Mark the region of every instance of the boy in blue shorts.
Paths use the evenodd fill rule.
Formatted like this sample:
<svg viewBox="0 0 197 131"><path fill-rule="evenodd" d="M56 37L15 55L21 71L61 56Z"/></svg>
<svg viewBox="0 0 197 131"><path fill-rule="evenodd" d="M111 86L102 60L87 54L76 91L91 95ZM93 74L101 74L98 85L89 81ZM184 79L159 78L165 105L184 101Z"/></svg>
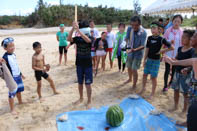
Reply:
<svg viewBox="0 0 197 131"><path fill-rule="evenodd" d="M152 92L150 98L150 99L154 96L157 84L157 77L160 65L160 59L161 55L159 54L162 54L166 52L174 49L168 41L164 38L160 36L159 28L159 24L157 22L153 22L151 25L151 28L152 36L149 36L147 41L146 48L143 65L144 65L144 69L143 82L142 89L140 93L141 94L143 94L145 92L147 79L148 74L152 75L151 76L152 82ZM161 49L164 44L167 48L161 50Z"/></svg>
<svg viewBox="0 0 197 131"><path fill-rule="evenodd" d="M18 64L16 60L16 55L14 54L15 48L14 39L10 37L7 38L2 41L2 45L3 47L6 51L6 52L3 56L3 58L6 62L8 68L11 74L17 85L17 89L16 92L9 93L9 97L12 98L16 95L18 100L19 104L23 104L22 99L21 93L24 91L24 87L23 80L21 79L25 79L25 78L21 72L19 68Z"/></svg>
<svg viewBox="0 0 197 131"><path fill-rule="evenodd" d="M91 50L91 46L92 42L90 38L90 33L89 22L87 21L80 21L79 24L79 26L77 22L73 22L73 26L69 34L68 39L71 43L67 46L67 50L74 42L77 46L76 66L77 71L78 85L78 86L80 97L80 99L74 103L75 105L83 102L83 85L85 79L85 84L87 91L88 102L87 103L87 109L90 109L91 107L91 96L92 92L91 85L93 81L92 63ZM77 37L72 38L73 32L76 30L80 36L75 36Z"/></svg>

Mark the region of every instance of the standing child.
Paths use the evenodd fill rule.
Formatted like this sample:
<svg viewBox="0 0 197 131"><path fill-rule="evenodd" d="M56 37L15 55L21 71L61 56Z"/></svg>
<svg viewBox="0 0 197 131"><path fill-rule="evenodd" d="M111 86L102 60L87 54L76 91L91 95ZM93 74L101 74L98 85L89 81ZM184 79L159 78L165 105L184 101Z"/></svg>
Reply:
<svg viewBox="0 0 197 131"><path fill-rule="evenodd" d="M144 65L144 69L143 82L142 89L140 93L141 95L144 91L145 93L146 87L147 77L149 73L151 75L152 83L152 92L150 98L154 97L157 84L157 77L160 65L160 54L168 51L173 50L173 48L169 42L164 38L160 36L159 31L159 24L157 22L153 22L151 26L151 28L152 36L149 36L147 42L146 48L143 65ZM169 48L165 49L161 50L162 46L163 44Z"/></svg>
<svg viewBox="0 0 197 131"><path fill-rule="evenodd" d="M114 46L112 58L112 60L113 62L116 57L118 58L118 62L119 72L121 72L121 66L123 62L123 64L122 72L124 72L126 64L127 56L127 55L126 51L122 50L121 45L124 41L126 37L125 26L125 24L124 23L120 23L118 26L119 31L116 35L116 39L114 40L116 40Z"/></svg>
<svg viewBox="0 0 197 131"><path fill-rule="evenodd" d="M115 36L113 32L112 31L112 24L107 24L107 34L106 39L108 43L108 47L106 51L110 53L109 54L110 68L112 69L113 65L112 56L113 49L115 40ZM106 55L107 57L107 54Z"/></svg>
<svg viewBox="0 0 197 131"><path fill-rule="evenodd" d="M179 92L182 92L184 97L184 104L183 113L186 113L187 109L188 102L187 97L188 97L188 93L190 78L190 72L186 72L189 70L187 69L192 67L178 66L176 66L175 71L175 73L172 81L171 88L174 89L174 98L175 106L173 110L174 111L178 109L179 96ZM194 33L194 32L189 30L185 30L182 37L182 46L178 48L178 52L176 58L178 60L182 60L192 58L193 55L195 51L194 50L191 46L190 44L190 40Z"/></svg>
<svg viewBox="0 0 197 131"><path fill-rule="evenodd" d="M187 130L190 131L197 131L197 123L196 125L197 117L197 111L196 113L197 107L197 72L196 68L197 62L197 33L196 33L192 36L191 41L191 46L195 49L195 53L192 58L183 60L175 60L167 56L164 57L164 61L172 65L187 66L192 66L193 68L192 72L191 73L191 81L189 90L188 95L189 93L189 102L190 104L187 115L187 122L181 123L177 123L178 125L187 126Z"/></svg>
<svg viewBox="0 0 197 131"><path fill-rule="evenodd" d="M38 42L34 42L33 45L33 49L35 52L33 56L32 57L32 68L35 72L35 77L37 81L37 91L40 101L42 101L41 88L42 81L42 77L48 81L49 82L54 94L60 94L56 91L55 86L53 80L51 78L46 72L49 71L50 67L50 65L46 65L45 62L45 58L43 54L41 53L42 51L41 44Z"/></svg>
<svg viewBox="0 0 197 131"><path fill-rule="evenodd" d="M60 24L60 30L61 31L57 32L56 37L57 37L57 41L59 41L59 65L61 65L62 60L62 56L64 52L65 65L66 65L67 59L67 52L66 47L68 44L67 40L68 34L68 32L64 32L65 27L64 24Z"/></svg>
<svg viewBox="0 0 197 131"><path fill-rule="evenodd" d="M8 68L11 74L17 85L17 89L16 94L19 104L23 104L22 99L21 93L24 91L24 85L22 79L22 78L25 79L25 78L21 72L19 68L18 64L16 60L16 55L14 54L15 48L14 39L10 37L9 37L5 39L4 39L2 43L2 45L6 51L6 52L3 56L3 58L6 62Z"/></svg>
<svg viewBox="0 0 197 131"><path fill-rule="evenodd" d="M91 53L93 65L93 70L97 69L96 68L97 56L96 57L95 43L96 37L94 37L94 32L95 31L91 30L91 40L92 42Z"/></svg>
<svg viewBox="0 0 197 131"><path fill-rule="evenodd" d="M80 21L79 24L79 26L77 22L73 22L73 26L70 32L69 31L68 41L72 42L68 45L67 50L72 44L76 44L77 46L76 64L78 83L78 88L80 96L79 100L77 100L74 104L74 105L79 104L83 102L83 84L85 79L85 84L87 91L88 102L87 103L87 109L90 109L91 107L91 96L92 92L91 85L93 81L92 66L91 49L91 45L92 43L90 38L90 33L89 22L87 21ZM77 36L73 38L72 37L74 30L76 30L80 36Z"/></svg>
<svg viewBox="0 0 197 131"><path fill-rule="evenodd" d="M102 68L104 72L105 70L105 61L106 51L108 47L108 44L106 38L106 32L102 32L101 37L102 38L97 38L95 42L95 47L97 59L97 63L95 75L96 76L97 74L100 61L101 58L102 60Z"/></svg>

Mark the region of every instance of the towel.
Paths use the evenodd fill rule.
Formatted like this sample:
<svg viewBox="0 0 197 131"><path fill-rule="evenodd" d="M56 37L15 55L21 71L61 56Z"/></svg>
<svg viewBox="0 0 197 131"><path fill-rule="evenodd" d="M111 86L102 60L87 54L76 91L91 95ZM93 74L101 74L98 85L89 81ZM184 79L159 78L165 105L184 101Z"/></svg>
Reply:
<svg viewBox="0 0 197 131"><path fill-rule="evenodd" d="M3 62L0 66L0 77L5 80L7 88L9 89L9 92L15 92L17 89L17 85L12 76L8 68L7 69L7 65L4 63Z"/></svg>

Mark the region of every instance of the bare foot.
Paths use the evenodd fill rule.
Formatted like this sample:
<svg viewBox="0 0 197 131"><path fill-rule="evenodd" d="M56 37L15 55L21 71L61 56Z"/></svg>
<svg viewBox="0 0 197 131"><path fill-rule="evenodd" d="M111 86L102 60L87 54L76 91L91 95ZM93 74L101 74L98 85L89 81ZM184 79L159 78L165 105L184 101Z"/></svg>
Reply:
<svg viewBox="0 0 197 131"><path fill-rule="evenodd" d="M133 81L129 79L125 82L123 83L125 84L127 84Z"/></svg>
<svg viewBox="0 0 197 131"><path fill-rule="evenodd" d="M45 101L41 96L39 99L40 103L44 102Z"/></svg>
<svg viewBox="0 0 197 131"><path fill-rule="evenodd" d="M182 126L186 127L187 125L187 123L186 122L182 122L178 121L177 120L176 125L181 126Z"/></svg>
<svg viewBox="0 0 197 131"><path fill-rule="evenodd" d="M139 95L143 95L146 90L147 89L142 89L139 93Z"/></svg>
<svg viewBox="0 0 197 131"><path fill-rule="evenodd" d="M56 95L60 94L60 93L56 91L55 90L54 95Z"/></svg>
<svg viewBox="0 0 197 131"><path fill-rule="evenodd" d="M11 114L15 116L19 115L18 114L18 111L17 113L14 109L12 112L11 110Z"/></svg>
<svg viewBox="0 0 197 131"><path fill-rule="evenodd" d="M174 108L169 110L169 112L173 112L179 109L177 108L179 107L174 107Z"/></svg>
<svg viewBox="0 0 197 131"><path fill-rule="evenodd" d="M91 109L91 102L88 102L86 106L86 107L88 110Z"/></svg>
<svg viewBox="0 0 197 131"><path fill-rule="evenodd" d="M132 86L130 90L131 91L133 92L136 91L136 86Z"/></svg>
<svg viewBox="0 0 197 131"><path fill-rule="evenodd" d="M80 99L72 103L73 105L77 105L82 103L83 101L83 99Z"/></svg>
<svg viewBox="0 0 197 131"><path fill-rule="evenodd" d="M151 95L147 98L150 100L153 100L154 96L155 95Z"/></svg>

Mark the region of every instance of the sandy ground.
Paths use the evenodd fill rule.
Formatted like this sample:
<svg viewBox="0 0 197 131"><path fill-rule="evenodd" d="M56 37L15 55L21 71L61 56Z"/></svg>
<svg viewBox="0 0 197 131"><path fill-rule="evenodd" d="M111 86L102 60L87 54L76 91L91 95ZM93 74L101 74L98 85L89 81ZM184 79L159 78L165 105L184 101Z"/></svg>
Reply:
<svg viewBox="0 0 197 131"><path fill-rule="evenodd" d="M52 28L50 29L43 29L36 31L36 29L31 29L9 30L0 31L0 41L7 36L12 36L15 40L16 49L15 53L17 56L18 63L22 72L26 77L25 81L24 79L25 90L22 94L23 99L26 103L22 105L18 105L16 98L15 100L16 106L15 104L16 110L20 114L16 117L12 116L9 112L8 100L7 99L8 93L7 95L8 90L5 86L4 81L0 79L0 131L56 131L56 115L63 112L75 110L86 110L85 106L87 98L85 89L84 92L85 100L83 104L76 106L77 107L72 106L72 102L76 101L79 97L77 86L76 80L75 59L75 51L73 47L69 49L68 56L68 62L67 66L57 66L58 62L58 42L57 44L55 33L59 28ZM118 72L117 61L114 62L114 67L111 71L109 68L109 62L107 58L106 64L107 68L105 72L99 72L98 76L94 78L93 89L93 104L92 106L97 108L104 106L111 105L119 102L130 94L131 94L130 90L132 83L125 85L122 84L128 79L127 73L122 74ZM54 96L48 84L44 79L42 85L42 94L45 99L43 103L39 103L36 91L36 81L34 77L34 73L31 67L31 59L33 52L32 47L32 43L39 40L42 44L43 54L45 54L46 62L51 65L51 69L49 73L53 79L55 83L57 90L62 94ZM173 99L173 90L169 90L168 94L163 94L161 91L163 87L163 79L164 65L162 62L158 79L158 84L155 99L151 101L147 99L150 103L154 105L157 109L162 110L168 116L176 120L180 120L184 121L185 117L186 116L181 113L183 105L183 98L181 95L179 110L175 112L169 112L169 110L173 108L174 104ZM138 91L142 88L142 84L143 67L139 71L139 80L137 85ZM147 86L147 90L143 97L146 99L148 95L149 96L152 89L151 82L148 82ZM1 47L0 52L1 57L4 51ZM45 31L50 30L49 33Z"/></svg>

